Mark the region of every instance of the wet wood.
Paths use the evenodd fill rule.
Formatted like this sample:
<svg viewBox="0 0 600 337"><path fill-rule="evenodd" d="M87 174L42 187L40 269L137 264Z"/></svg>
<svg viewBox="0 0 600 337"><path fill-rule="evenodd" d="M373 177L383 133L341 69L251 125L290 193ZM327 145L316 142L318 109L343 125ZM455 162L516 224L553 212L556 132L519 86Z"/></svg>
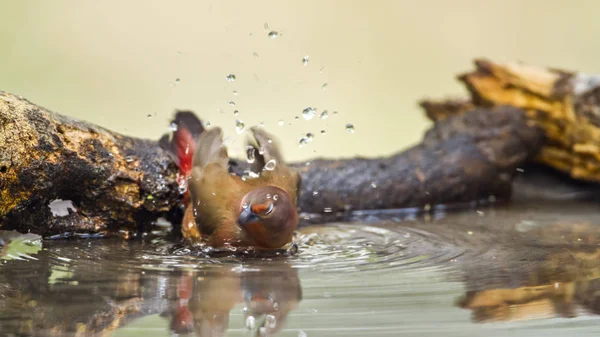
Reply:
<svg viewBox="0 0 600 337"><path fill-rule="evenodd" d="M472 107L489 107L503 105L509 105L523 109L530 120L534 121L544 129L547 140L535 160L566 173L577 179L600 182L600 77L567 71L533 66L521 63L502 63L479 59L475 61L475 69L458 77L470 93L470 99L456 100L426 100L421 103L428 117L434 121L469 111Z"/></svg>
<svg viewBox="0 0 600 337"><path fill-rule="evenodd" d="M178 224L181 218L180 195L176 181L177 169L168 153L155 141L127 137L87 123L62 116L8 93L0 93L0 150L0 224L2 228L49 235L68 232L89 233L114 233L120 230L136 231L148 227L161 215ZM510 196L512 178L517 168L538 150L542 140L541 130L530 124L522 111L514 108L499 107L494 109L480 109L439 121L426 134L421 144L388 158L357 158L345 160L316 159L306 163L292 164L302 172L303 182L299 203L303 212L335 217L346 214L351 211L412 207L467 202L490 198L505 199ZM55 199L71 200L76 211L66 216L55 216L48 205ZM232 171L242 172L246 163L232 161Z"/></svg>
<svg viewBox="0 0 600 337"><path fill-rule="evenodd" d="M156 142L124 136L91 124L62 116L9 93L0 92L0 227L48 235L67 232L92 233L115 232L122 228L134 229L148 225L160 215L170 211L177 206L179 197L176 181L177 168L165 151L158 147ZM77 211L66 216L54 216L48 205L56 199L71 200Z"/></svg>

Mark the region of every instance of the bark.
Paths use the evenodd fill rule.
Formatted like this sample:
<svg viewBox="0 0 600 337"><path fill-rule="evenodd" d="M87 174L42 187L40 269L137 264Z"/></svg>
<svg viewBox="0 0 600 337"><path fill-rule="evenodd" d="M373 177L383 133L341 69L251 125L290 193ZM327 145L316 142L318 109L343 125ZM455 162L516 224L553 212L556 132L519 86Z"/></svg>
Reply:
<svg viewBox="0 0 600 337"><path fill-rule="evenodd" d="M0 93L0 121L3 129L0 135L0 218L2 228L49 235L68 232L89 233L112 233L122 230L145 229L160 216L165 216L176 224L181 220L180 199L176 179L177 169L167 152L160 147L158 142L127 137L93 125L61 116L8 93ZM343 160L316 159L309 162L292 164L302 171L303 182L299 203L302 212L325 215L320 220L343 216L351 211L414 207L428 207L427 205L466 203L492 197L503 200L510 196L512 178L516 168L537 151L542 142L542 131L529 123L522 110L499 106L494 109L479 109L437 122L426 134L421 144L388 158L358 158ZM53 215L48 206L54 199L71 200L77 211L62 217ZM232 161L232 170L239 172L245 168L245 163Z"/></svg>
<svg viewBox="0 0 600 337"><path fill-rule="evenodd" d="M46 235L76 231L98 233L147 225L160 215L176 207L179 196L176 181L177 169L165 151L158 147L156 142L124 136L91 124L61 116L11 94L0 92L0 227L26 232L30 231ZM53 216L48 204L55 199L71 200L77 211L67 216Z"/></svg>
<svg viewBox="0 0 600 337"><path fill-rule="evenodd" d="M585 74L532 66L520 63L499 63L486 60L475 60L475 71L463 74L458 77L470 93L470 100L461 100L439 101L425 101L421 103L428 117L435 122L449 116L463 113L474 107L489 107L503 105L509 105L523 109L530 120L535 122L544 130L547 140L534 160L568 174L573 178L595 182L600 182L600 77Z"/></svg>

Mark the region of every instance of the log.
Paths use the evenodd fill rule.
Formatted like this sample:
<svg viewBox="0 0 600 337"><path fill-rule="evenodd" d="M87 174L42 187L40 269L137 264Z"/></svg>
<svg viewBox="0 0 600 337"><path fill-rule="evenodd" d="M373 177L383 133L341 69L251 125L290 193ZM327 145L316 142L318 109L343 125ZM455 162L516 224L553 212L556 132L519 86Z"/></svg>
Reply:
<svg viewBox="0 0 600 337"><path fill-rule="evenodd" d="M451 115L461 114L474 108L508 105L523 109L530 120L535 122L544 130L547 140L533 161L550 166L567 174L576 179L600 183L600 77L586 74L534 66L521 63L501 63L479 58L475 62L475 70L458 76L459 81L463 83L470 94L470 99L448 100L424 100L421 104L430 120L436 121Z"/></svg>
<svg viewBox="0 0 600 337"><path fill-rule="evenodd" d="M99 233L106 234L128 231L148 230L155 220L162 216L177 224L181 221L180 195L177 183L177 169L168 152L160 147L158 141L139 139L122 135L88 123L61 116L19 97L6 93L0 93L0 150L0 228L37 233L47 236L64 233ZM542 131L530 123L521 109L503 107L480 109L439 121L426 134L421 144L387 158L358 158L342 160L316 159L306 163L295 163L302 173L303 182L299 203L302 213L326 215L320 220L343 216L353 211L413 207L429 207L434 205L470 202L489 198L506 199L510 197L512 179L516 168L537 152L543 141ZM64 216L55 215L47 205L57 199L71 201L76 211ZM245 162L232 161L231 170L240 174L247 166Z"/></svg>
<svg viewBox="0 0 600 337"><path fill-rule="evenodd" d="M179 197L176 180L177 168L164 150L157 146L156 142L124 136L85 122L65 117L38 106L25 99L0 91L0 227L47 235L69 232L92 233L115 232L122 228L134 229L148 225L161 214L171 211L177 205ZM56 199L71 200L76 211L64 216L54 216L48 205Z"/></svg>

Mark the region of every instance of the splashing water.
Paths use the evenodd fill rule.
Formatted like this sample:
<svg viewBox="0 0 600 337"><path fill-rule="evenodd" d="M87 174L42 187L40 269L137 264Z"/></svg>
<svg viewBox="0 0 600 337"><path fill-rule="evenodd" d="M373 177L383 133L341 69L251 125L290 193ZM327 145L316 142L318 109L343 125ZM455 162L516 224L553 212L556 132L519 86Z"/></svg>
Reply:
<svg viewBox="0 0 600 337"><path fill-rule="evenodd" d="M235 123L236 132L239 134L241 134L243 131L245 127L245 124L240 120L236 120Z"/></svg>
<svg viewBox="0 0 600 337"><path fill-rule="evenodd" d="M271 171L275 169L276 165L276 160L274 159L270 159L270 160L266 162L264 166L264 170Z"/></svg>
<svg viewBox="0 0 600 337"><path fill-rule="evenodd" d="M307 65L309 62L309 56L307 55L302 58L302 62L304 66L308 66Z"/></svg>
<svg viewBox="0 0 600 337"><path fill-rule="evenodd" d="M304 119L309 120L313 119L313 118L316 114L316 109L311 107L306 107L302 112L302 117L303 115Z"/></svg>
<svg viewBox="0 0 600 337"><path fill-rule="evenodd" d="M300 139L298 143L299 143L299 147L302 147L308 144L309 140L305 137L304 137L300 138Z"/></svg>
<svg viewBox="0 0 600 337"><path fill-rule="evenodd" d="M256 152L255 148L251 146L247 146L246 153L246 161L251 164L255 162L256 158L255 152Z"/></svg>
<svg viewBox="0 0 600 337"><path fill-rule="evenodd" d="M226 76L226 80L229 82L234 82L236 79L236 75L232 74L230 74Z"/></svg>

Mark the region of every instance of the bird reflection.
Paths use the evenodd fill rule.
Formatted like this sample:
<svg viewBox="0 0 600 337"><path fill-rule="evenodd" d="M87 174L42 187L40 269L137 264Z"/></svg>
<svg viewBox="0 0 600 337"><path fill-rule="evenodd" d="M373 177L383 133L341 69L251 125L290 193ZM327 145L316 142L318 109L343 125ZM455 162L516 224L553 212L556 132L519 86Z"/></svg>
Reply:
<svg viewBox="0 0 600 337"><path fill-rule="evenodd" d="M231 311L240 304L244 304L245 324L247 329L263 336L269 336L281 330L284 326L288 314L295 309L302 298L302 292L300 282L296 270L283 263L263 265L248 271L237 271L223 268L217 272L188 272L180 276L177 285L177 298L170 310L170 330L176 334L193 334L204 337L225 336L229 325Z"/></svg>

